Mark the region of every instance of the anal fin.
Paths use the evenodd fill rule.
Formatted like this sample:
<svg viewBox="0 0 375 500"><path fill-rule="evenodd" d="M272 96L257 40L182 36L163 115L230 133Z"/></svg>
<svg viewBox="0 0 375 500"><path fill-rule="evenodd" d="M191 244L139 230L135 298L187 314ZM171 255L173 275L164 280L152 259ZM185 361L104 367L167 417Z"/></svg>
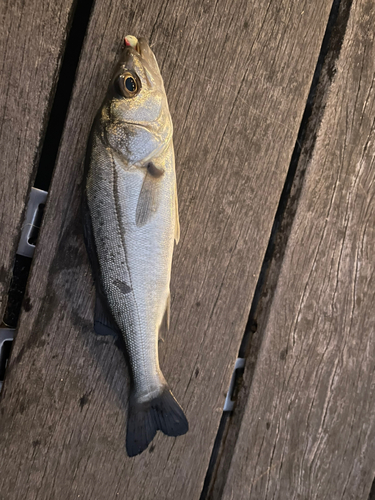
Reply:
<svg viewBox="0 0 375 500"><path fill-rule="evenodd" d="M99 335L111 335L117 338L121 332L120 331L102 298L101 297L100 293L97 292L96 297L95 309L94 318L94 328L95 332Z"/></svg>

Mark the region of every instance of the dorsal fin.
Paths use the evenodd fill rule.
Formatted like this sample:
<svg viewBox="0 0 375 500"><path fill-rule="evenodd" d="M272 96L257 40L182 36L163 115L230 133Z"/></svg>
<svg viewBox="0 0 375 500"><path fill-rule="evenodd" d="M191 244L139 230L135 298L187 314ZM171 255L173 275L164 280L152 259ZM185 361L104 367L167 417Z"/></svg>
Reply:
<svg viewBox="0 0 375 500"><path fill-rule="evenodd" d="M170 324L170 292L168 295L164 315L161 323L159 329L159 337L162 341L163 340L165 339L163 337L166 332L168 332Z"/></svg>
<svg viewBox="0 0 375 500"><path fill-rule="evenodd" d="M179 220L178 205L177 188L175 185L175 226L174 237L176 244L178 244L180 239L180 225Z"/></svg>

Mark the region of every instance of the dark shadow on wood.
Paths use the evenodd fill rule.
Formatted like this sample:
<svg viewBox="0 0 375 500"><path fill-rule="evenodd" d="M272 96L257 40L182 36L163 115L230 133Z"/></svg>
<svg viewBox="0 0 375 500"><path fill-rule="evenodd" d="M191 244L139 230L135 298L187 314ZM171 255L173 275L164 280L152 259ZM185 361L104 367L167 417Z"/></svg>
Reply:
<svg viewBox="0 0 375 500"><path fill-rule="evenodd" d="M242 376L236 381L237 385L234 392L234 399L237 399L233 415L224 412L214 446L201 495L199 500L215 500L221 498L229 469L251 384L262 339L258 333L257 323L266 321L277 281L298 203L303 183L306 167L314 149L317 133L324 111L329 88L334 76L336 63L340 53L353 0L333 0L331 11L314 75L283 190L281 195L272 230L250 311L249 318L239 352L239 358L246 358L247 379L245 383ZM369 500L375 500L375 487L373 486Z"/></svg>

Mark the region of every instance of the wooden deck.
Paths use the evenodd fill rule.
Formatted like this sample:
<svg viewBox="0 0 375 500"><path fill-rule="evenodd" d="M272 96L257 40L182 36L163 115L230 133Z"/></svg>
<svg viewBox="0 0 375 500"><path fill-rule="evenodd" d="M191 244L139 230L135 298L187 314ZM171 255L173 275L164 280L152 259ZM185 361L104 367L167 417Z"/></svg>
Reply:
<svg viewBox="0 0 375 500"><path fill-rule="evenodd" d="M134 0L129 8L122 0L94 1L79 61L47 203L0 403L0 500L68 499L293 500L349 499L368 500L375 473L375 284L374 277L375 251L375 5L373 0L252 1L182 2ZM125 441L128 375L122 356L111 340L93 335L94 290L83 242L79 209L85 147L91 125L125 34L144 35L150 40L162 70L173 121L182 238L175 252L172 274L171 328L160 347L161 368L186 412L191 427L187 435L175 439L159 434L147 451L132 460L125 455ZM14 260L29 191L34 182L62 58L76 5L72 0L2 3L1 147L2 155L1 258L0 289L4 314ZM222 425L223 404L240 347L246 363L235 409ZM315 99L308 98L314 74ZM302 120L304 133L297 138Z"/></svg>

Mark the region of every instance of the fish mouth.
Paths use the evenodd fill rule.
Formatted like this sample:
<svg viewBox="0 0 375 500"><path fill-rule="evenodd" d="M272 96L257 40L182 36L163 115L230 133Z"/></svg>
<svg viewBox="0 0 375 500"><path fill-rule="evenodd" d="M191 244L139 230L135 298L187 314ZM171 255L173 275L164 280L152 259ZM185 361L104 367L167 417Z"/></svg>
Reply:
<svg viewBox="0 0 375 500"><path fill-rule="evenodd" d="M124 52L124 57L126 57L126 54L130 55L130 54L139 56L142 60L147 62L152 65L153 65L154 56L152 51L146 39L142 37L138 39L134 36L130 35L124 36L124 45L125 43Z"/></svg>
<svg viewBox="0 0 375 500"><path fill-rule="evenodd" d="M119 62L116 71L121 70L125 68L129 70L134 70L137 59L143 65L148 62L148 44L144 38L137 39L136 37L131 35L127 35L124 39L124 47L120 56Z"/></svg>
<svg viewBox="0 0 375 500"><path fill-rule="evenodd" d="M129 47L133 49L141 55L141 49L140 44L138 40L135 36L129 35L128 35L124 37L125 48L127 48Z"/></svg>

